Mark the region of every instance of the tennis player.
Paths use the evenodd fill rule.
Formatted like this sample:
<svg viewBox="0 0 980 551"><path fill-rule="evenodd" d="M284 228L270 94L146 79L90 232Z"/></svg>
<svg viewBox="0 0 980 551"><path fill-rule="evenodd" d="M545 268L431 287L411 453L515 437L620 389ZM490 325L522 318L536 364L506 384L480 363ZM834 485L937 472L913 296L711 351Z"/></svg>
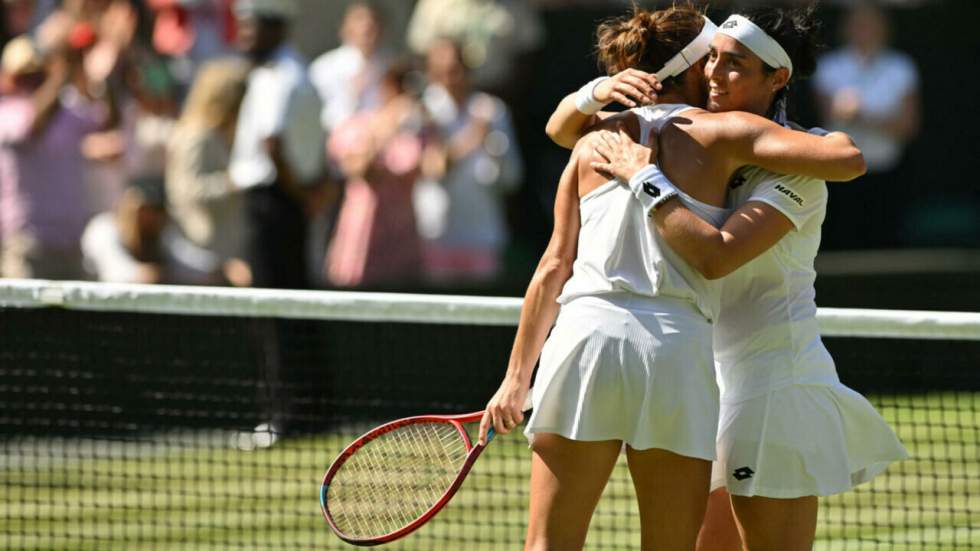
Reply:
<svg viewBox="0 0 980 551"><path fill-rule="evenodd" d="M758 167L743 167L731 181L727 206L737 209L720 229L704 223L678 201L668 201L652 215L659 233L674 251L709 279L730 275L723 282L721 311L714 329L714 344L722 401L718 440L718 457L713 470L711 503L698 549L705 550L808 550L813 546L818 497L843 492L878 475L891 463L908 455L892 431L866 399L839 382L832 358L821 341L816 316L813 261L817 253L828 195L825 182L811 177L781 175ZM786 87L793 77L810 74L815 66L813 9L755 9L725 20L713 41L705 72L709 88L709 111L745 110L778 118L784 116ZM670 147L683 132L676 125L663 129L660 152L661 168L641 162L655 151L636 144L627 133L607 134L599 148L606 162L595 165L605 174L627 179L640 179L670 195L672 171L683 181L685 173L674 168Z"/></svg>
<svg viewBox="0 0 980 551"><path fill-rule="evenodd" d="M507 372L481 423L481 440L491 424L496 432L507 433L523 420L522 408L536 360L541 359L533 397L534 411L525 428L533 447L530 514L526 549L579 549L583 544L591 515L624 443L639 504L644 549L693 549L705 509L711 460L715 457L717 394L711 355L711 322L718 314L718 288L674 254L648 226L648 212L657 206L655 190L641 186L629 190L592 169L591 146L578 144L558 186L553 236L528 288ZM634 134L647 131L690 111L689 103L702 101L705 93L702 70L714 26L692 7L676 7L656 12L639 11L600 26L599 56L608 68L633 63L652 71L666 68L660 99L673 103L643 110L631 119ZM718 139L726 146L744 151L745 162L780 168L819 167L813 156L830 166L852 165L852 178L863 169L859 153L847 139L816 137L786 129L762 117L746 115L743 130ZM725 183L735 167L707 158L717 187L690 185L700 197L677 191L682 204L710 224L725 218Z"/></svg>

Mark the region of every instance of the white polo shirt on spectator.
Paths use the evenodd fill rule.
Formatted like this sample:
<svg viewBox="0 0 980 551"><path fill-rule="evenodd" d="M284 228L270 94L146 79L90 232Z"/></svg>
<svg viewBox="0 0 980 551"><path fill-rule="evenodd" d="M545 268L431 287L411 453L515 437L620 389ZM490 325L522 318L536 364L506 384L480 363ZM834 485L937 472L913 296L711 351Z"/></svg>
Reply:
<svg viewBox="0 0 980 551"><path fill-rule="evenodd" d="M300 182L310 182L323 172L325 154L325 135L319 123L321 103L317 94L307 77L305 59L291 47L283 46L270 56L269 60L253 69L249 77L247 90L242 102L230 162L230 176L236 187L247 188L273 184L278 176L274 164L265 147L265 140L277 136L282 139L286 159Z"/></svg>
<svg viewBox="0 0 980 551"><path fill-rule="evenodd" d="M357 112L380 105L380 83L389 64L388 59L379 53L367 58L354 46L344 45L320 56L310 66L309 75L323 102L321 121L326 131L331 131Z"/></svg>
<svg viewBox="0 0 980 551"><path fill-rule="evenodd" d="M891 50L883 50L868 62L851 48L845 48L830 53L820 59L814 79L814 87L822 95L832 97L841 90L852 89L858 94L861 104L861 115L876 118L885 118L900 111L904 98L916 91L919 85L919 76L915 64L907 55ZM827 121L827 125L849 134L861 149L870 170L878 172L890 170L897 165L901 157L903 144L898 140L882 131L861 123L860 117L855 122Z"/></svg>

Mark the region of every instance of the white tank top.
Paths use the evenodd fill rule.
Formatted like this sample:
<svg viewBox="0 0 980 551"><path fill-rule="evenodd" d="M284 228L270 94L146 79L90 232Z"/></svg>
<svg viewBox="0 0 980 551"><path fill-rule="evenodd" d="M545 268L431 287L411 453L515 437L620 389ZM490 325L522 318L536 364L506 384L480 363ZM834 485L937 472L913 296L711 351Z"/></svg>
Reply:
<svg viewBox="0 0 980 551"><path fill-rule="evenodd" d="M720 284L706 279L677 255L661 237L626 184L611 179L580 199L580 225L577 254L571 277L566 283L558 300L562 305L580 297L624 292L647 297L671 297L691 301L707 319L714 320L719 310ZM652 128L660 129L673 117L693 107L686 105L669 104L637 108L632 111L640 122L640 131L644 144ZM679 198L687 208L716 227L721 227L730 212L698 201L681 192Z"/></svg>

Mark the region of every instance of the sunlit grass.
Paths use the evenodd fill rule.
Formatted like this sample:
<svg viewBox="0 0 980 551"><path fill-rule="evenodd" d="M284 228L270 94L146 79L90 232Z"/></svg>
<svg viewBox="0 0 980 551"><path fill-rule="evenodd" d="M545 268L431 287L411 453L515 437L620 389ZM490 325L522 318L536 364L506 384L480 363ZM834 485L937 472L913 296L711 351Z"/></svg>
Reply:
<svg viewBox="0 0 980 551"><path fill-rule="evenodd" d="M322 473L341 448L358 434L356 429L341 434L285 438L270 448L244 452L235 447L233 434L219 433L148 435L139 443L104 440L12 439L0 442L0 549L90 550L141 549L349 549L328 529L319 512L318 491ZM823 502L816 550L980 550L980 416L978 395L949 393L918 397L881 396L872 398L910 450L912 459L892 467L872 483ZM449 507L416 533L386 549L487 551L519 548L525 531L529 453L523 436L514 434L495 439ZM625 461L620 461L590 528L588 550L638 549L639 528Z"/></svg>

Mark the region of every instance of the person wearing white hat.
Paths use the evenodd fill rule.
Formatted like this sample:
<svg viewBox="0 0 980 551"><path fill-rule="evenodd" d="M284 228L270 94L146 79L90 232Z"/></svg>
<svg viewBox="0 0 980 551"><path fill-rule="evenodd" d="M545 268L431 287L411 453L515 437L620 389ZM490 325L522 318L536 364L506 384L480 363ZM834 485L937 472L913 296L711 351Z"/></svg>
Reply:
<svg viewBox="0 0 980 551"><path fill-rule="evenodd" d="M306 74L306 60L287 42L290 23L297 11L292 0L239 0L233 8L238 24L237 45L253 63L245 96L242 102L228 169L234 184L245 191L247 220L246 253L253 275L253 286L272 288L304 288L308 286L306 206L311 191L322 182L325 169L325 136L318 122L321 103Z"/></svg>

